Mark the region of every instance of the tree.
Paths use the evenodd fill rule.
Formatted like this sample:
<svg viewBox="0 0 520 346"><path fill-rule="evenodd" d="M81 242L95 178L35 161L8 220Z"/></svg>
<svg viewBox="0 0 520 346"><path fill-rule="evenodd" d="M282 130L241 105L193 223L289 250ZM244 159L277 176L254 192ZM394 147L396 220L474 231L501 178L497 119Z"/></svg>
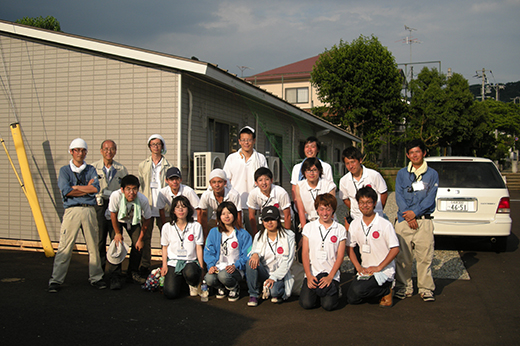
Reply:
<svg viewBox="0 0 520 346"><path fill-rule="evenodd" d="M324 118L348 130L353 134L362 138L362 149L372 160L379 153L383 137L393 133L394 128L400 121L404 106L401 96L402 80L394 58L387 48L383 46L375 36L367 37L362 35L357 39L353 40L350 44L343 41L321 54L313 69L311 76L312 85L316 88L318 99L326 105L316 111Z"/></svg>
<svg viewBox="0 0 520 346"><path fill-rule="evenodd" d="M410 90L412 95L409 112L406 121L406 129L407 139L421 139L429 148L440 147L450 147L455 148L457 144L471 139L472 131L474 124L472 114L470 110L473 104L473 96L469 90L469 85L466 79L461 75L456 73L449 79L435 68L431 69L424 67L416 79L410 82Z"/></svg>
<svg viewBox="0 0 520 346"><path fill-rule="evenodd" d="M48 16L44 18L41 16L37 17L25 17L21 19L17 19L15 23L22 24L49 30L61 32L60 24L58 20L52 16Z"/></svg>

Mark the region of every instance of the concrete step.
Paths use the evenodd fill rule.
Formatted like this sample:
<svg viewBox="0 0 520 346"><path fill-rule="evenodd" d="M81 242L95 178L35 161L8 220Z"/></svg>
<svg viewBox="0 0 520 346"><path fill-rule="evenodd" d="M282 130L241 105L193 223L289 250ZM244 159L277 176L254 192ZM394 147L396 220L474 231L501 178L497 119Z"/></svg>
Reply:
<svg viewBox="0 0 520 346"><path fill-rule="evenodd" d="M520 190L520 173L508 173L503 175L506 177L507 186L509 190Z"/></svg>

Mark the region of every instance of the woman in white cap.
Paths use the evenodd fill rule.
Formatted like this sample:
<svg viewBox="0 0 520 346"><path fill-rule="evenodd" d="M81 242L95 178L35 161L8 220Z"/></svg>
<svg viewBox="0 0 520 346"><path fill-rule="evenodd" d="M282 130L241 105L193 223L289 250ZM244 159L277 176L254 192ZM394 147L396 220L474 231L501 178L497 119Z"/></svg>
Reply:
<svg viewBox="0 0 520 346"><path fill-rule="evenodd" d="M250 259L246 267L246 275L250 298L249 297L248 306L257 307L262 284L264 288L263 298L266 299L270 296L272 297L271 302L278 303L290 297L294 280L290 270L294 258L295 248L295 238L294 233L290 230L285 230L282 226L280 219L280 213L278 208L274 206L268 206L262 210L262 220L265 230L260 230L255 236L251 252Z"/></svg>
<svg viewBox="0 0 520 346"><path fill-rule="evenodd" d="M162 263L161 274L165 276L163 292L166 298L171 299L179 297L183 286L188 283L190 290L190 296L198 296L198 286L201 279L203 260L203 250L204 240L201 225L193 220L194 210L188 198L182 195L174 198L171 205L170 214L171 223L164 224L161 235L162 255Z"/></svg>
<svg viewBox="0 0 520 346"><path fill-rule="evenodd" d="M210 229L216 226L217 222L216 211L220 204L225 201L230 201L236 206L238 214L237 215L237 221L240 226L242 225L242 217L240 196L237 191L227 186L227 176L224 170L220 169L214 169L209 176L209 182L210 186L202 195L197 210L198 215L197 220L202 224L205 239L207 237ZM208 208L212 208L212 214L208 223Z"/></svg>
<svg viewBox="0 0 520 346"><path fill-rule="evenodd" d="M228 300L232 302L237 301L240 296L239 282L243 277L248 259L248 254L252 244L252 239L250 234L239 225L238 220L238 212L235 204L229 201L224 201L218 205L217 212L218 226L212 229L208 236L204 250L204 260L208 269L205 279L208 285L217 289L217 299L224 299L227 289L229 292Z"/></svg>
<svg viewBox="0 0 520 346"><path fill-rule="evenodd" d="M139 164L138 176L142 193L148 198L152 213L152 218L154 218L158 228L162 228L159 211L157 207L157 202L160 189L166 186L165 179L166 173L169 168L173 167L164 156L167 152L164 138L158 134L154 134L148 138L147 144L150 150L151 154L148 158ZM153 219L152 221L152 228L145 238L145 244L142 253L141 272L143 284L148 273L151 262L151 239L153 232Z"/></svg>

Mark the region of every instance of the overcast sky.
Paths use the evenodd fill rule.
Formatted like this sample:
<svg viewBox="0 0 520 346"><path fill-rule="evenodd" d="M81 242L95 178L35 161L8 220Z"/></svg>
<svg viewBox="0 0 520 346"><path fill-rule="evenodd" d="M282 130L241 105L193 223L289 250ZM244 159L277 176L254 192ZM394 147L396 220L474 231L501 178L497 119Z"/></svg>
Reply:
<svg viewBox="0 0 520 346"><path fill-rule="evenodd" d="M463 75L472 84L481 83L474 75L484 67L492 84L520 81L520 0L454 0L421 1L389 0L385 1L311 0L230 0L226 1L208 0L123 0L119 1L105 0L17 0L3 2L0 9L0 19L14 21L25 16L34 17L51 15L58 19L64 32L158 51L184 57L196 56L199 60L213 63L239 76L241 72L238 66L247 66L242 75L249 76L317 55L343 40L349 42L361 35L375 35L393 54L397 63L410 63L410 46L401 41L410 34L404 25L416 29L412 34L420 43L412 44L412 62L441 61L441 69L445 74L448 68ZM418 73L423 66L415 65L414 74ZM426 66L438 68L438 62Z"/></svg>

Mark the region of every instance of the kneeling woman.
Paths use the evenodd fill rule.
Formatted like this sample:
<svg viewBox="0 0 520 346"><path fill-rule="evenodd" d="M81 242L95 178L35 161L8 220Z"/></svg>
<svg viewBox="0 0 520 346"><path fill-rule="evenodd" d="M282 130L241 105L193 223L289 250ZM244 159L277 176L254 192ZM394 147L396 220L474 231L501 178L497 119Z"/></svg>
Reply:
<svg viewBox="0 0 520 346"><path fill-rule="evenodd" d="M182 289L186 282L189 284L191 297L197 295L202 272L201 268L203 261L203 234L201 225L193 220L194 210L189 201L185 196L178 196L172 200L170 212L171 223L165 224L162 229L161 241L162 249L162 263L161 274L165 277L163 291L164 296L169 299L173 299L180 296Z"/></svg>
<svg viewBox="0 0 520 346"><path fill-rule="evenodd" d="M232 202L226 201L219 204L217 211L217 226L210 230L204 250L204 257L208 270L205 279L208 285L218 290L216 297L222 300L226 294L226 288L229 292L228 300L233 302L238 300L240 296L239 283L243 276L248 259L248 253L251 249L252 241L251 235L245 230L238 227L238 214L237 209Z"/></svg>
<svg viewBox="0 0 520 346"><path fill-rule="evenodd" d="M262 284L270 290L271 300L274 303L281 302L282 298L286 299L290 296L294 280L291 274L290 269L294 258L295 248L295 237L292 231L283 229L280 219L280 213L278 207L270 206L262 210L262 220L265 230L261 230L256 234L254 239L251 253L251 257L246 268L246 275L250 298L248 304L250 306L257 306Z"/></svg>

